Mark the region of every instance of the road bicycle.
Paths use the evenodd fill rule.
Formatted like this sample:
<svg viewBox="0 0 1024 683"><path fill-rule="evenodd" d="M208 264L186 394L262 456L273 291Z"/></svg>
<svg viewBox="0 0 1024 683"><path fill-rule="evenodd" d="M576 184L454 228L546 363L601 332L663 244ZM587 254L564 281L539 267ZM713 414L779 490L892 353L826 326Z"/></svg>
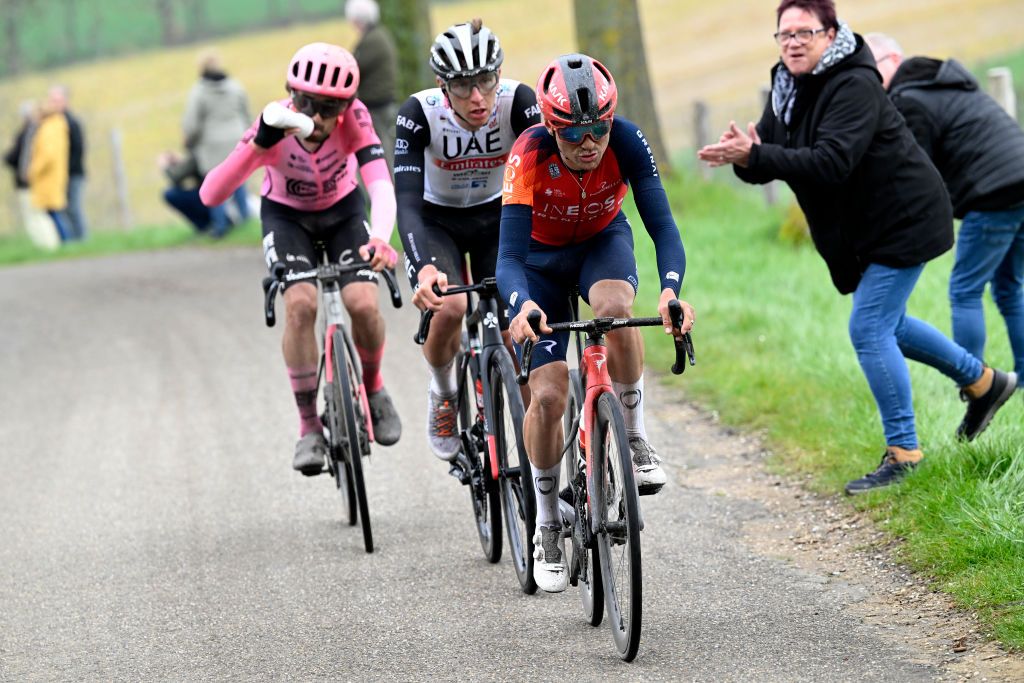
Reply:
<svg viewBox="0 0 1024 683"><path fill-rule="evenodd" d="M469 488L479 541L490 563L498 563L502 554L502 514L515 572L523 591L531 595L537 588L533 575L533 542L535 507L532 473L522 440L524 408L512 358L503 342L500 329L500 297L495 277L489 277L476 284L449 287L444 293L434 284L434 292L439 296L467 295L467 307L461 345L456 361L458 384L456 403L461 447L452 464L451 473ZM420 325L414 338L417 344L425 343L433 311L422 312Z"/></svg>
<svg viewBox="0 0 1024 683"><path fill-rule="evenodd" d="M369 456L374 438L367 395L362 379L361 363L347 328L339 283L342 275L371 268L368 263L360 260L343 263L329 263L322 244L318 246L320 256L316 272L319 294L320 327L318 331L322 349L319 364L317 389L323 387L323 406L322 419L327 431L328 457L323 473L331 474L342 499L349 527L361 522L365 551L370 554L374 549L362 459ZM271 275L263 279L265 321L268 327L276 325L275 302L278 291L289 281L285 264L279 262L274 265ZM394 273L386 269L379 273L386 280L395 309L401 307L402 301Z"/></svg>
<svg viewBox="0 0 1024 683"><path fill-rule="evenodd" d="M609 317L578 321L576 296L572 297L573 322L548 324L553 331L574 331L579 368L570 370L568 401L563 420L565 442L562 453L566 469L568 487L559 494L563 521L563 536L572 540L567 546L570 583L580 589L585 618L593 626L599 626L607 610L616 650L623 660L632 661L638 652L642 623L642 585L640 533L643 523L624 420L607 368L607 348L603 337L612 330L627 327L662 326L661 317L617 319ZM682 375L687 362L696 364L692 340L688 332L675 340L676 358L671 372ZM528 381L534 343L528 340L524 343L522 366L518 380L522 385ZM681 304L675 299L668 305L673 328L679 329L683 318ZM540 311L532 311L527 318L535 332L539 333Z"/></svg>

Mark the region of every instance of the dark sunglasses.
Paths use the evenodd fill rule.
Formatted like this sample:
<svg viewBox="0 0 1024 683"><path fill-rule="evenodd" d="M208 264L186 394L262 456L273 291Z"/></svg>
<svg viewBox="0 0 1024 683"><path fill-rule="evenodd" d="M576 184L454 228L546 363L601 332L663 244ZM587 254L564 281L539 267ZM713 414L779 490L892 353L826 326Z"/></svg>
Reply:
<svg viewBox="0 0 1024 683"><path fill-rule="evenodd" d="M310 117L319 114L322 119L334 118L340 116L350 105L351 101L334 98L316 98L298 91L292 91L291 98L294 105L298 111Z"/></svg>
<svg viewBox="0 0 1024 683"><path fill-rule="evenodd" d="M556 133L560 139L571 144L578 144L582 142L585 136L590 135L596 142L609 134L611 125L609 121L600 121L594 124L556 128Z"/></svg>

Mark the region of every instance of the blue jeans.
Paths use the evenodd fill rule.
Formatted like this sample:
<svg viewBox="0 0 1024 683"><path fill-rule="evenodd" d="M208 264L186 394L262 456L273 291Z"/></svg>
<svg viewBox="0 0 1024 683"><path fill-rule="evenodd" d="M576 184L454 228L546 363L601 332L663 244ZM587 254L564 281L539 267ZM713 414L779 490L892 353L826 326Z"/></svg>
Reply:
<svg viewBox="0 0 1024 683"><path fill-rule="evenodd" d="M982 375L982 362L929 324L906 315L906 303L924 267L894 268L872 263L867 269L853 295L853 307L849 323L849 333L859 361L879 410L887 445L910 449L918 448L909 371L905 359L911 359L933 367L963 386L976 382Z"/></svg>
<svg viewBox="0 0 1024 683"><path fill-rule="evenodd" d="M992 296L1005 322L1014 359L1014 368L1018 374L1024 373L1024 239L1024 206L1011 211L968 212L961 225L957 242L956 257L949 284L953 336L957 343L979 358L983 358L986 341L986 332L982 298L986 285L990 282Z"/></svg>
<svg viewBox="0 0 1024 683"><path fill-rule="evenodd" d="M209 213L211 232L215 235L223 235L233 224L227 212L226 208L227 202L223 204L209 208ZM239 222L243 222L248 219L249 215L247 200L247 193L244 185L236 190L229 201L233 201L238 209L239 218Z"/></svg>
<svg viewBox="0 0 1024 683"><path fill-rule="evenodd" d="M211 210L204 205L199 196L199 189L188 190L175 187L166 189L163 196L166 202L181 213L200 232L204 231L209 227L211 220Z"/></svg>
<svg viewBox="0 0 1024 683"><path fill-rule="evenodd" d="M67 194L68 200L66 212L70 234L68 239L77 240L83 240L87 235L87 227L82 208L82 195L84 183L84 176L78 175L71 175L69 181Z"/></svg>
<svg viewBox="0 0 1024 683"><path fill-rule="evenodd" d="M53 222L56 230L61 242L71 241L72 237L70 233L71 229L66 215L63 210L48 210L47 213Z"/></svg>

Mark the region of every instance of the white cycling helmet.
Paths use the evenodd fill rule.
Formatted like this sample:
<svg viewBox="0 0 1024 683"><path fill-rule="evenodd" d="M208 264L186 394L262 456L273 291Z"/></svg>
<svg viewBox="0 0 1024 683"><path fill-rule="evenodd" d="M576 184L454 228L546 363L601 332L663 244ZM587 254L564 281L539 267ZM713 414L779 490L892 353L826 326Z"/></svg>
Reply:
<svg viewBox="0 0 1024 683"><path fill-rule="evenodd" d="M436 37L431 49L430 65L433 71L443 80L464 77L469 77L486 72L495 71L502 65L503 55L497 36L478 19L471 22L454 25Z"/></svg>

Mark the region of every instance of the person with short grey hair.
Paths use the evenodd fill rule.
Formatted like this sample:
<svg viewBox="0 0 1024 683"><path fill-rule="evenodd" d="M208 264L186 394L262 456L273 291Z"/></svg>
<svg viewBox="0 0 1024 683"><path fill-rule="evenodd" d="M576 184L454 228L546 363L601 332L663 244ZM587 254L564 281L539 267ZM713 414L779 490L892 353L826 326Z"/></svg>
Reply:
<svg viewBox="0 0 1024 683"><path fill-rule="evenodd" d="M347 0L345 4L345 16L361 36L353 51L360 73L360 83L357 96L367 107L375 130L381 141L389 169L393 169L395 133L398 58L394 40L388 29L379 23L380 10L376 0Z"/></svg>
<svg viewBox="0 0 1024 683"><path fill-rule="evenodd" d="M880 32L865 36L892 102L900 111L917 140L941 173L951 197L955 217L962 219L949 286L954 341L982 359L987 338L982 299L986 286L990 284L992 297L1005 322L1018 376L1024 371L1024 179L1024 131L979 85L967 69L954 59L941 60L924 57L905 58L898 41Z"/></svg>

